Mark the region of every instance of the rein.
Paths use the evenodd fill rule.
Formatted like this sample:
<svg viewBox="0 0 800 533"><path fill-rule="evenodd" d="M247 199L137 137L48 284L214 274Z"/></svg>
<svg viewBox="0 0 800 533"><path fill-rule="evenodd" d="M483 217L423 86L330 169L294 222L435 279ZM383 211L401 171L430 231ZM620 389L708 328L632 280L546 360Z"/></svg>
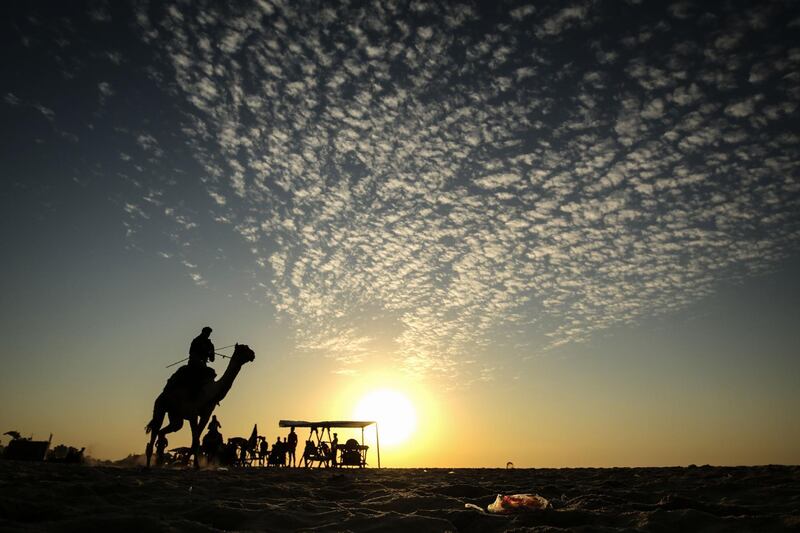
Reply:
<svg viewBox="0 0 800 533"><path fill-rule="evenodd" d="M169 368L176 365L188 360L189 356L180 360L170 364L165 367ZM223 358L229 359L232 357L215 351L214 354ZM235 344L219 348L219 350L225 349L236 346Z"/></svg>

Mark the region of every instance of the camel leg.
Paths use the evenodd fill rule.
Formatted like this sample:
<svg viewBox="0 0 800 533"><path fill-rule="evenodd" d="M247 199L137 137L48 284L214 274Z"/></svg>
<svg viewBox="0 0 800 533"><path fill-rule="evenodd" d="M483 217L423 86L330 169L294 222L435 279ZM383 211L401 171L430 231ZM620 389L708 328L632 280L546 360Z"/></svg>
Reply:
<svg viewBox="0 0 800 533"><path fill-rule="evenodd" d="M146 467L149 468L151 464L151 459L153 451L154 443L157 437L157 432L152 432L150 440L147 444L146 449Z"/></svg>
<svg viewBox="0 0 800 533"><path fill-rule="evenodd" d="M154 403L154 408L153 417L146 427L146 432L150 434L150 440L146 447L147 468L149 468L151 464L151 459L153 451L153 447L165 415L164 402L164 395L162 392L156 399Z"/></svg>
<svg viewBox="0 0 800 533"><path fill-rule="evenodd" d="M192 434L192 443L191 447L194 458L194 468L199 470L199 452L200 434L202 430L200 428L200 422L197 417L192 416L189 420L190 425Z"/></svg>
<svg viewBox="0 0 800 533"><path fill-rule="evenodd" d="M209 414L202 415L199 417L197 433L197 449L195 450L196 456L199 451L199 445L202 434L206 428L211 415Z"/></svg>
<svg viewBox="0 0 800 533"><path fill-rule="evenodd" d="M169 420L169 424L160 430L158 434L159 439L164 437L166 434L179 431L183 426L184 421L181 417L168 414Z"/></svg>
<svg viewBox="0 0 800 533"><path fill-rule="evenodd" d="M148 469L151 465L151 460L155 441L168 433L180 430L183 424L183 420L174 421L170 415L170 423L164 428L160 429L160 424L163 420L163 413L162 411L160 420L157 420L158 424L153 426L153 422L151 422L150 431L151 436L146 448L146 464Z"/></svg>
<svg viewBox="0 0 800 533"><path fill-rule="evenodd" d="M151 464L151 460L153 452L154 444L158 436L158 429L151 431L150 440L147 444L146 449L146 467L150 468Z"/></svg>
<svg viewBox="0 0 800 533"><path fill-rule="evenodd" d="M210 418L210 414L206 414L208 415L202 415L199 417L198 426L198 438L203 435L202 434L204 430L205 432L206 427Z"/></svg>

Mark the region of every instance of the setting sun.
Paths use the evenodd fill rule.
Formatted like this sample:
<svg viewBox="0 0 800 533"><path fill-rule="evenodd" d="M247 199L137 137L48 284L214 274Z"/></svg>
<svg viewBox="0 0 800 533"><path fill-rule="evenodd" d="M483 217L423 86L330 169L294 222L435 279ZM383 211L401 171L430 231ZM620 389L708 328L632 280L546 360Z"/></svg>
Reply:
<svg viewBox="0 0 800 533"><path fill-rule="evenodd" d="M368 393L362 397L353 412L354 418L361 420L373 420L378 422L379 428L381 445L390 447L404 443L413 435L416 429L417 421L416 411L411 401L403 394L397 391L388 389L380 389Z"/></svg>

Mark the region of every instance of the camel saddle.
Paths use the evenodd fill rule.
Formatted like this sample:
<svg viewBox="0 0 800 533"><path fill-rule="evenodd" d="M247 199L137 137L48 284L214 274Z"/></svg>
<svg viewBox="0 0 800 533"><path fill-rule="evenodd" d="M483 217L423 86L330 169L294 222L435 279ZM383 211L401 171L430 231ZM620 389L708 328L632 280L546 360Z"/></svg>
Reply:
<svg viewBox="0 0 800 533"><path fill-rule="evenodd" d="M214 369L206 366L205 364L192 364L190 363L177 369L168 380L164 390L166 392L185 387L192 389L195 393L199 393L204 385L214 381L216 377L216 373Z"/></svg>

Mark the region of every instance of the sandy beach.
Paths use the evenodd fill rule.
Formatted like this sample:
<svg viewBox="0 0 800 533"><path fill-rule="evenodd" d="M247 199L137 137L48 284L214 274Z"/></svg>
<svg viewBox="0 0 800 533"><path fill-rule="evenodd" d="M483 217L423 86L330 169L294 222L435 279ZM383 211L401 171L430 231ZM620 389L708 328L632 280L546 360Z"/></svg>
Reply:
<svg viewBox="0 0 800 533"><path fill-rule="evenodd" d="M383 469L351 470L253 469L204 471L107 467L0 461L0 531L416 531L631 531L800 531L800 466L585 469ZM537 493L549 499L554 509L499 516L464 507L466 503L486 508L498 494Z"/></svg>

